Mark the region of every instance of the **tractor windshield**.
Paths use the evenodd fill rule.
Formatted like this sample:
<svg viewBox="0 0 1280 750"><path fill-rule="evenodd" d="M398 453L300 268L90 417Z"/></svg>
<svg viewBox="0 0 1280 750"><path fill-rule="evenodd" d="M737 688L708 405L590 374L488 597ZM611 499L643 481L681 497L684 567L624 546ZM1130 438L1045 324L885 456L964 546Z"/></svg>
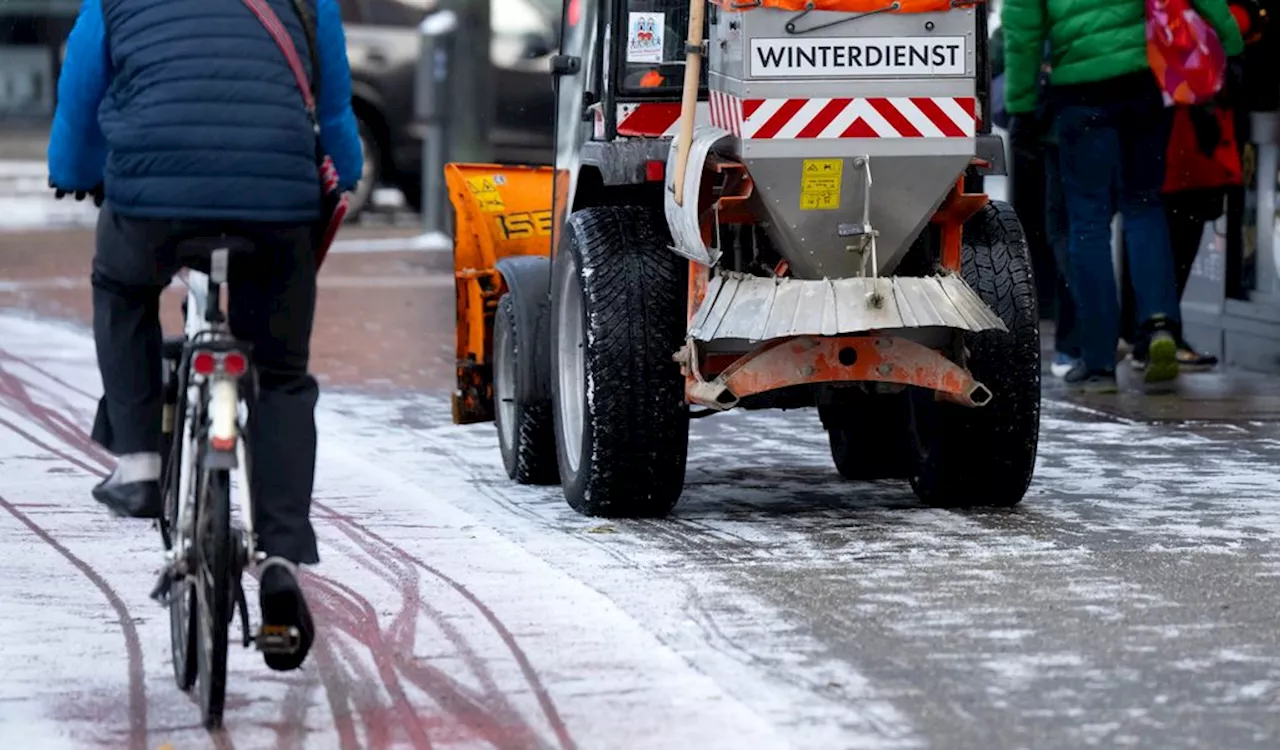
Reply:
<svg viewBox="0 0 1280 750"><path fill-rule="evenodd" d="M688 28L689 6L687 0L627 0L625 21L626 36L621 55L620 93L624 96L677 96L683 84L685 60L684 46ZM704 63L700 85L706 87L706 67Z"/></svg>

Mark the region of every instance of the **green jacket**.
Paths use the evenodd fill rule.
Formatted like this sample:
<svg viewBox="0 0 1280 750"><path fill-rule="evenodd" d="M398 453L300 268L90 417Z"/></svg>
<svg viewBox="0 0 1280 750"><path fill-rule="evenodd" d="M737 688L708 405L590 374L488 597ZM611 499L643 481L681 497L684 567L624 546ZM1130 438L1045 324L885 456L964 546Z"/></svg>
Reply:
<svg viewBox="0 0 1280 750"><path fill-rule="evenodd" d="M1045 39L1050 45L1052 64L1051 83L1065 85L1103 81L1148 69L1144 0L1002 0L1001 25L1005 32L1004 48L1006 109L1013 115L1035 111L1039 92L1037 85ZM1243 39L1226 0L1190 0L1192 5L1217 32L1229 57L1243 52Z"/></svg>

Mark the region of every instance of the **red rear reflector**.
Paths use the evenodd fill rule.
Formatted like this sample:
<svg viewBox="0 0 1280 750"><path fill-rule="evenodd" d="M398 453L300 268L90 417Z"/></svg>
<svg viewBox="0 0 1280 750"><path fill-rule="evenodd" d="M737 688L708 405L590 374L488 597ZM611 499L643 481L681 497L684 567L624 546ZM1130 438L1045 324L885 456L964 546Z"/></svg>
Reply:
<svg viewBox="0 0 1280 750"><path fill-rule="evenodd" d="M665 162L657 160L650 160L646 162L645 169L646 181L663 181L665 176Z"/></svg>
<svg viewBox="0 0 1280 750"><path fill-rule="evenodd" d="M210 447L215 450L225 452L231 451L235 448L236 440L234 437L228 438L210 437Z"/></svg>
<svg viewBox="0 0 1280 750"><path fill-rule="evenodd" d="M243 375L247 368L247 361L245 356L238 352L228 352L223 359L223 368L226 374L236 377Z"/></svg>
<svg viewBox="0 0 1280 750"><path fill-rule="evenodd" d="M215 370L216 366L216 360L212 353L202 351L195 354L192 360L192 367L195 372L200 375L205 376L211 375Z"/></svg>

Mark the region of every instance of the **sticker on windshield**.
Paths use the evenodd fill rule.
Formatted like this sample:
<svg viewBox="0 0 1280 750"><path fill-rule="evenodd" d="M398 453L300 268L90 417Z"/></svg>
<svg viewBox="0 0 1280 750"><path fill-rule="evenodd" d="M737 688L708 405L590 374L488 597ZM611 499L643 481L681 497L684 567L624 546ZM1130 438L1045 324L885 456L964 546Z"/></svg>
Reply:
<svg viewBox="0 0 1280 750"><path fill-rule="evenodd" d="M629 63L663 63L665 12L629 12L627 56L625 60Z"/></svg>

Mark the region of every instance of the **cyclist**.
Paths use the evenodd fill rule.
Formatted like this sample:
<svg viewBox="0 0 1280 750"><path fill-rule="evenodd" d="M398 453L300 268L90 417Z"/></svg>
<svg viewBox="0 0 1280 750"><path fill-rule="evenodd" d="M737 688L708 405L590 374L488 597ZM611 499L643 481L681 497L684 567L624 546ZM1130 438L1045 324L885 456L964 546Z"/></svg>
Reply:
<svg viewBox="0 0 1280 750"><path fill-rule="evenodd" d="M118 459L113 473L93 489L93 497L121 517L156 518L162 513L159 484L162 417L160 295L182 265L200 265L200 258L179 257L176 247L184 239L228 234L252 239L256 252L232 258L229 273L229 320L233 335L251 343L260 384L254 420L263 425L249 444L258 545L273 564L262 565L260 598L264 624L299 628L302 644L295 654L267 654L267 665L280 671L300 667L314 638L314 627L296 576L296 565L318 563L315 535L309 518L315 468L317 383L307 371L316 292L316 245L321 202L315 135L289 64L267 31L244 2L195 0L85 0L67 42L48 154L51 184L64 191L93 192L102 200L92 266L93 326L104 391L91 436ZM351 81L338 0L301 0L314 29L319 88L317 106L321 144L332 157L344 190L352 190L362 171L362 152L351 102ZM268 0L304 60L309 58L302 16L288 0Z"/></svg>

